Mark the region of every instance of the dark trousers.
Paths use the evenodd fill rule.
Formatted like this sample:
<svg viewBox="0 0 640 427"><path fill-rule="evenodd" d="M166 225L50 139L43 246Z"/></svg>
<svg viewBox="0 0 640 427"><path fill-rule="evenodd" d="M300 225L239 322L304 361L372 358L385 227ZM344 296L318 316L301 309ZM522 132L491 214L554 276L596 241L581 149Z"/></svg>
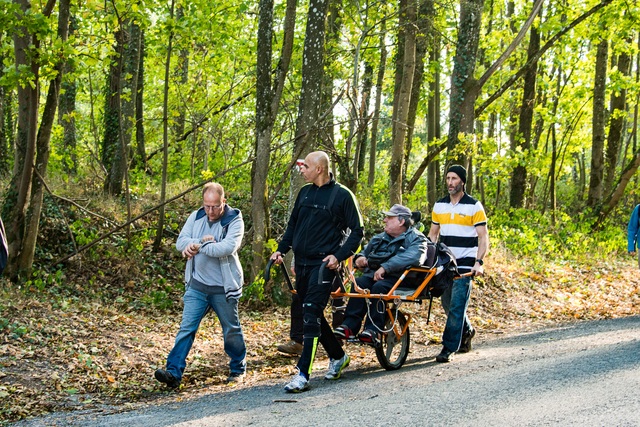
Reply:
<svg viewBox="0 0 640 427"><path fill-rule="evenodd" d="M290 333L290 339L298 343L302 343L303 339L303 313L302 302L297 294L293 294L290 309L291 316ZM339 326L343 323L345 314L345 305L344 298L337 298L335 299L331 299L332 313L332 319L331 324L333 329Z"/></svg>
<svg viewBox="0 0 640 427"><path fill-rule="evenodd" d="M380 299L350 298L347 307L343 324L349 328L355 335L359 332L362 325L362 321L366 316L365 329L372 330L378 332L384 329L386 314L386 302ZM372 294L387 294L397 281L399 276L390 276L376 282L371 276L362 276L355 279L357 284L361 288L370 289ZM370 304L368 310L366 303Z"/></svg>
<svg viewBox="0 0 640 427"><path fill-rule="evenodd" d="M307 266L295 265L297 294L302 303L303 321L303 350L297 365L300 372L308 378L311 372L318 342L322 345L331 359L341 359L345 354L340 343L334 335L331 327L324 316L324 308L329 300L332 287L332 282L335 276L335 271L324 268L323 280L319 283L319 266Z"/></svg>

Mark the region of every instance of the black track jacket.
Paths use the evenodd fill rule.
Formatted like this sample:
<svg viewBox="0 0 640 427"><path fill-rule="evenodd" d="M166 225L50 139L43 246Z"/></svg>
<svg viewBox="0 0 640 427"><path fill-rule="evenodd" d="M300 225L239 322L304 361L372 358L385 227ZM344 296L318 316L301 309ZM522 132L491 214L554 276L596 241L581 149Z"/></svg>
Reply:
<svg viewBox="0 0 640 427"><path fill-rule="evenodd" d="M363 221L355 197L351 191L337 183L331 173L331 178L328 183L320 187L314 184L308 184L303 187L298 194L285 232L277 250L284 255L292 248L294 252L296 264L309 265L320 265L325 257L332 254L340 261L347 259L357 251L364 235ZM331 206L328 206L333 189L335 185L339 186ZM349 228L351 232L343 244L343 238Z"/></svg>

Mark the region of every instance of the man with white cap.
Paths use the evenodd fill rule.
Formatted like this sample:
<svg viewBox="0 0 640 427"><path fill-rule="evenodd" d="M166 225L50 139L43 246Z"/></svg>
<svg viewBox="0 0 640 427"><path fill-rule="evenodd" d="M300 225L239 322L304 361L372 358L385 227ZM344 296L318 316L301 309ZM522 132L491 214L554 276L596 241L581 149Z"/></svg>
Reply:
<svg viewBox="0 0 640 427"><path fill-rule="evenodd" d="M357 268L364 270L363 275L357 278L356 282L359 287L366 289L370 289L372 294L387 294L408 266L419 266L425 261L427 247L427 240L423 233L413 227L412 213L410 209L400 204L395 204L390 210L384 212L384 231L374 236L367 245L364 250L354 256L354 263ZM367 299L362 298L350 298L345 313L343 324L334 329L334 333L338 339L347 339L357 334L358 339L362 342L375 345L379 342L380 336L379 332L384 329L386 306L385 302L381 300L372 302L371 308L367 310ZM358 334L367 311L370 313L366 320L364 330Z"/></svg>
<svg viewBox="0 0 640 427"><path fill-rule="evenodd" d="M483 258L488 254L489 242L486 213L481 203L464 192L468 173L462 165L452 165L447 169L446 180L448 195L437 201L432 211L432 224L427 237L435 243L438 239L450 248L457 260L458 270L461 274L471 272L475 275L483 275ZM443 307L447 315L447 320L442 338L443 348L436 358L436 362L451 362L454 353L465 353L471 350L471 341L475 334L475 330L472 326L466 314L471 292L471 277L463 277L454 281L441 297Z"/></svg>

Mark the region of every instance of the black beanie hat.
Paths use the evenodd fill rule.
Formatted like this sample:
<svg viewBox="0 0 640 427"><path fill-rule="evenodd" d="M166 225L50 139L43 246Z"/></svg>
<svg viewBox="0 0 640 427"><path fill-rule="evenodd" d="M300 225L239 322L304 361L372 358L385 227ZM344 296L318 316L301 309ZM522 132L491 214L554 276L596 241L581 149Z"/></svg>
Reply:
<svg viewBox="0 0 640 427"><path fill-rule="evenodd" d="M467 178L467 172L466 170L463 166L455 164L457 165L453 165L448 168L447 173L452 172L458 175L463 182L465 184L466 184Z"/></svg>

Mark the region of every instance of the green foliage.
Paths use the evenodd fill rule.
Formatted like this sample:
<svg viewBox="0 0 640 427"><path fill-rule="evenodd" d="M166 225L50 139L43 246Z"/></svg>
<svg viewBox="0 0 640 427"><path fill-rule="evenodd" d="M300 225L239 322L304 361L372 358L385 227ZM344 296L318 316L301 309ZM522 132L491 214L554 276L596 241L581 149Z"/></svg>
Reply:
<svg viewBox="0 0 640 427"><path fill-rule="evenodd" d="M588 214L582 214L575 217L560 212L557 216L557 222L553 226L549 215L543 215L538 212L524 209L518 209L505 212L496 212L490 218L490 236L493 245L498 244L503 245L516 256L530 259L533 263L553 261L557 259L585 262L592 260L605 261L613 256L620 254L625 248L623 231L613 226L604 227L601 231L593 232L593 221Z"/></svg>

